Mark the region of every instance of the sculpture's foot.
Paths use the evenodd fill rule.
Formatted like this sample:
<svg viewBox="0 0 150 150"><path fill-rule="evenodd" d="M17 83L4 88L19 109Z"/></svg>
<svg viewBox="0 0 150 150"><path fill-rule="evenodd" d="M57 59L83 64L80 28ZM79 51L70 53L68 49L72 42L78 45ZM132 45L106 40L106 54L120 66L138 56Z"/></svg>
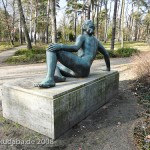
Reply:
<svg viewBox="0 0 150 150"><path fill-rule="evenodd" d="M50 79L47 79L46 77L46 79L42 81L42 82L38 84L34 84L35 87L44 88L48 88L56 86L55 85L55 81L54 81Z"/></svg>
<svg viewBox="0 0 150 150"><path fill-rule="evenodd" d="M65 82L66 81L66 77L62 76L54 76L55 83L56 82Z"/></svg>

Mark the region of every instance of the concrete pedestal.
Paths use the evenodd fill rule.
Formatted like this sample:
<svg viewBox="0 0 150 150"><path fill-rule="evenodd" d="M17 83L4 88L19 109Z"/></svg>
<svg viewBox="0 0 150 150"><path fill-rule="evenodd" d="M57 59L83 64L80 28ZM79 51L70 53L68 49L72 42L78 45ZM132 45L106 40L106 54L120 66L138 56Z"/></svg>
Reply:
<svg viewBox="0 0 150 150"><path fill-rule="evenodd" d="M114 71L108 72L102 71L98 73L91 73L88 78L67 78L67 81L62 83L57 83L56 87L47 89L41 89L33 87L33 84L41 81L43 79L39 77L27 79L15 80L3 85L2 92L2 101L3 115L4 117L20 124L31 129L47 136L53 139L56 139L66 131L103 105L113 98L117 94L118 90L119 78L119 73Z"/></svg>

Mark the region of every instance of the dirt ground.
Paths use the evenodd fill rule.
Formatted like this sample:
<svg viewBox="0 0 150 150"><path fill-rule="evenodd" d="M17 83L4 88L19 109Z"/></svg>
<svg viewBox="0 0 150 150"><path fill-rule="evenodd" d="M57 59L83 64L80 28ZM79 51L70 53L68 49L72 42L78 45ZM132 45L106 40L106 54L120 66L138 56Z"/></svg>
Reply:
<svg viewBox="0 0 150 150"><path fill-rule="evenodd" d="M8 120L4 119L2 116L2 105L0 102L0 150L136 150L134 142L133 134L134 130L134 126L139 119L139 114L142 109L138 104L136 98L130 89L130 85L131 81L135 77L132 71L133 66L130 62L130 58L124 58L120 59L111 59L112 69L120 71L120 81L119 94L107 104L99 109L88 117L75 126L55 141L52 140L42 135ZM0 69L3 73L3 75L0 75L1 80L0 85L1 85L7 81L12 80L15 78L23 78L31 76L37 75L45 70L45 65L41 64L37 64L39 65L13 66L1 67ZM93 65L91 71L102 69L104 65L103 61L96 60Z"/></svg>

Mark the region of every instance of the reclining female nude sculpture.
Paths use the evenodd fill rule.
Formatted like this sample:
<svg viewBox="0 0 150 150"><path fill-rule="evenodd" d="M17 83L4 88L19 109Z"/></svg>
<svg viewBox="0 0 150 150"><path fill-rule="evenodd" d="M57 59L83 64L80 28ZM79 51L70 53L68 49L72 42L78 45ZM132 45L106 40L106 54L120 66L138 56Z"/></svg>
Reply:
<svg viewBox="0 0 150 150"><path fill-rule="evenodd" d="M101 44L97 39L93 36L95 27L94 26L93 22L90 20L86 20L83 24L82 29L83 33L77 37L75 45L68 45L53 43L55 44L50 44L46 51L47 70L47 74L45 79L40 83L39 84L35 84L35 86L42 88L47 88L54 87L56 81L59 82L64 82L66 78L64 77L86 77L88 76L90 72L90 68L95 57L96 57L97 51L98 51L104 55L105 62L107 67L106 68L107 71L110 71L110 62L108 54L104 47ZM73 54L72 52L77 52L78 50L78 55ZM56 64L58 60L60 63Z"/></svg>

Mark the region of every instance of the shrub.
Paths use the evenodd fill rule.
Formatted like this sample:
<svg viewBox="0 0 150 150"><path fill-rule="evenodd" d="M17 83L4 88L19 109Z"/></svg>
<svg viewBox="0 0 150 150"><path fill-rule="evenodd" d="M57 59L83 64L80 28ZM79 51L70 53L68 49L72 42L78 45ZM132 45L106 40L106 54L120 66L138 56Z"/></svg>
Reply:
<svg viewBox="0 0 150 150"><path fill-rule="evenodd" d="M33 54L45 54L46 52L46 48L45 47L43 48L44 47L34 46L32 50L23 49L16 51L14 55L17 56L22 55L26 55L27 53L27 55L32 53Z"/></svg>
<svg viewBox="0 0 150 150"><path fill-rule="evenodd" d="M133 59L132 59L135 64L134 69L135 74L136 74L138 79L143 80L150 83L150 52L146 53L141 53L134 56Z"/></svg>
<svg viewBox="0 0 150 150"><path fill-rule="evenodd" d="M114 58L118 57L117 56L116 51L108 50L109 56L109 57Z"/></svg>
<svg viewBox="0 0 150 150"><path fill-rule="evenodd" d="M16 51L14 55L15 56L23 55L27 53L29 50L25 49L21 49L21 50Z"/></svg>
<svg viewBox="0 0 150 150"><path fill-rule="evenodd" d="M44 62L46 61L46 57L45 55L46 51L46 47L44 46L45 47L39 46L33 46L33 49L31 50L23 49L16 51L15 55L7 59L5 62L11 64L17 64L32 63Z"/></svg>
<svg viewBox="0 0 150 150"><path fill-rule="evenodd" d="M133 55L135 53L140 52L138 50L133 48L127 48L129 47L125 48L118 48L120 49L116 50L116 53L117 57L129 57Z"/></svg>
<svg viewBox="0 0 150 150"><path fill-rule="evenodd" d="M107 51L109 55L109 57L114 58L118 57L117 56L115 51L107 50ZM98 53L96 57L96 59L102 59L103 57L104 56L100 53Z"/></svg>
<svg viewBox="0 0 150 150"><path fill-rule="evenodd" d="M132 48L120 48L117 50L107 50L108 53L110 58L123 57L129 57L133 55L134 54L140 52L136 49ZM102 59L103 57L104 56L100 53L98 53L96 57L96 59Z"/></svg>

